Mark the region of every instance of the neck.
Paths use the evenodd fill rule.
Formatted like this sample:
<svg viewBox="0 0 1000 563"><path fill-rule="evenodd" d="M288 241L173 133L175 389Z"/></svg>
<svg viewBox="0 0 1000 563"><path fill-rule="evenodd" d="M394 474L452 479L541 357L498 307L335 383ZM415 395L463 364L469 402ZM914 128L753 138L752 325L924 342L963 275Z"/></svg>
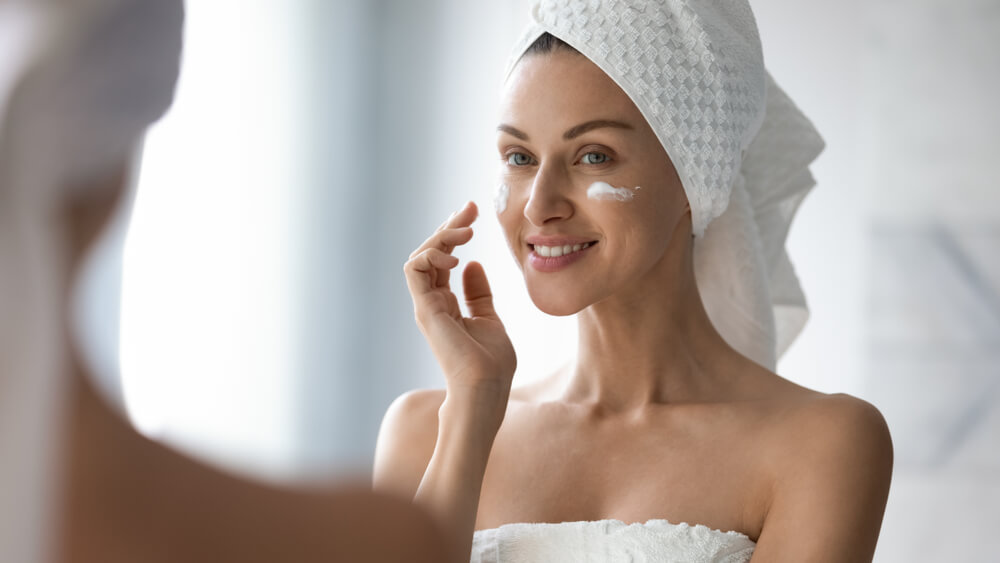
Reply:
<svg viewBox="0 0 1000 563"><path fill-rule="evenodd" d="M723 374L732 372L721 366L737 360L738 353L729 346L714 328L703 306L694 278L692 239L681 231L676 233L661 261L635 286L592 305L578 314L579 335L577 361L571 368L569 382L564 394L564 400L592 404L605 411L620 412L640 409L648 405L706 400L725 383Z"/></svg>

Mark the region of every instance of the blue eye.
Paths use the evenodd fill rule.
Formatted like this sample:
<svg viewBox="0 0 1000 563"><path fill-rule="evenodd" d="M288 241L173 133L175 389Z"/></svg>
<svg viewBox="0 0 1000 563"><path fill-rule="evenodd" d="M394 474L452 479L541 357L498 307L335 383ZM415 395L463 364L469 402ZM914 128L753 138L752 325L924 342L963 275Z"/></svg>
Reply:
<svg viewBox="0 0 1000 563"><path fill-rule="evenodd" d="M527 155L523 153L513 153L507 156L507 163L516 166L524 166L530 164L531 158Z"/></svg>
<svg viewBox="0 0 1000 563"><path fill-rule="evenodd" d="M598 152L590 152L583 155L581 160L586 164L590 164L594 165L603 164L609 161L608 155Z"/></svg>

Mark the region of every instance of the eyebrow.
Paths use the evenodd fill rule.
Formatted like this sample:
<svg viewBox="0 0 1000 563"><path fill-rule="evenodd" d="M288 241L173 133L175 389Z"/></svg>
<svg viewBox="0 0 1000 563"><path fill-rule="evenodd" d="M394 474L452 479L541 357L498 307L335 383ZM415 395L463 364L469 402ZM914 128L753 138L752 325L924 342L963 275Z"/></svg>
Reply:
<svg viewBox="0 0 1000 563"><path fill-rule="evenodd" d="M589 121L575 126L566 131L563 135L563 140L570 140L589 131L600 128L610 127L631 130L634 128L630 125L619 121L601 119ZM497 127L497 131L505 132L513 136L522 140L530 140L527 134L512 126L502 123Z"/></svg>

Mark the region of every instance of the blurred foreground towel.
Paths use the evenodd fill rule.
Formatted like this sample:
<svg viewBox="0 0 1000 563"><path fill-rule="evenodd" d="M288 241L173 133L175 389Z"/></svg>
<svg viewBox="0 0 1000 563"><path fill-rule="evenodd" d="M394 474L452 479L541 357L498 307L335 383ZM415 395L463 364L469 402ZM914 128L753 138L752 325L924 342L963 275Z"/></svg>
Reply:
<svg viewBox="0 0 1000 563"><path fill-rule="evenodd" d="M106 376L112 387L117 383L117 349L113 336L94 342L92 332L78 330L68 341L65 320L70 304L63 288L67 258L57 213L74 198L81 198L131 159L147 127L162 115L171 102L178 72L183 14L182 0L0 0L0 461L0 562L34 563L48 560L54 522L51 508L56 494L61 403L68 362L65 352L73 344L94 372ZM105 385L105 394L114 399L118 392Z"/></svg>

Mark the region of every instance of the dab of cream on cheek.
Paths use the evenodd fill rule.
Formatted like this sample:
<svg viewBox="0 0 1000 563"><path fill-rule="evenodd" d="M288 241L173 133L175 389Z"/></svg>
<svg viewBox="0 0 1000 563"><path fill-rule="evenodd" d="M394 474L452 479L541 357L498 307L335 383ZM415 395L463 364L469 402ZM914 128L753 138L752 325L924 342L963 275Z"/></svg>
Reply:
<svg viewBox="0 0 1000 563"><path fill-rule="evenodd" d="M494 198L494 206L497 214L503 213L506 210L510 191L506 184L500 184L497 188Z"/></svg>
<svg viewBox="0 0 1000 563"><path fill-rule="evenodd" d="M616 188L605 182L600 181L594 183L588 188L587 193L588 198L598 200L614 200L622 202L631 201L642 187L628 188L623 187Z"/></svg>

